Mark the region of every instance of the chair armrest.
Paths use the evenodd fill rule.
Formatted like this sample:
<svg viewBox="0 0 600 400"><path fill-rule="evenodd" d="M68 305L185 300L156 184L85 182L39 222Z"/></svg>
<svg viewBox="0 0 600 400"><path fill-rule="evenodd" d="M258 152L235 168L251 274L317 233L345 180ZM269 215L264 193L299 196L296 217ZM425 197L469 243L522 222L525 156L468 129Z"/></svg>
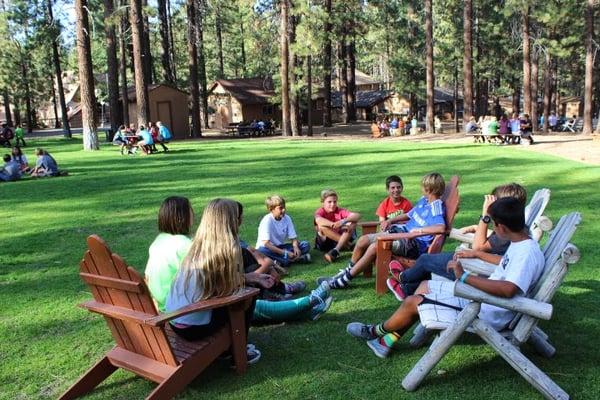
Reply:
<svg viewBox="0 0 600 400"><path fill-rule="evenodd" d="M375 227L379 226L380 222L378 221L361 221L363 222L358 222L357 224L362 227Z"/></svg>
<svg viewBox="0 0 600 400"><path fill-rule="evenodd" d="M511 298L503 298L491 295L485 292L463 283L456 281L454 288L454 295L460 297L482 303L490 304L513 311L518 312L540 319L548 320L552 317L553 306L547 303L541 302L522 296L515 296Z"/></svg>
<svg viewBox="0 0 600 400"><path fill-rule="evenodd" d="M463 233L459 230L461 229L452 228L449 234L449 238L460 241L466 243L472 244L474 240L474 234L472 233Z"/></svg>
<svg viewBox="0 0 600 400"><path fill-rule="evenodd" d="M258 295L260 291L255 288L244 288L239 293L225 297L213 298L195 303L181 308L173 312L161 314L145 320L144 323L151 326L162 326L167 322L174 319L194 312L205 311L228 306L250 299Z"/></svg>
<svg viewBox="0 0 600 400"><path fill-rule="evenodd" d="M469 272L484 276L490 276L495 270L497 266L496 264L486 262L482 260L474 258L461 258L459 260L464 269Z"/></svg>
<svg viewBox="0 0 600 400"><path fill-rule="evenodd" d="M157 317L154 315L126 308L99 302L92 300L79 304L79 306L93 312L112 318L124 321L133 322L133 323L142 324L149 318Z"/></svg>

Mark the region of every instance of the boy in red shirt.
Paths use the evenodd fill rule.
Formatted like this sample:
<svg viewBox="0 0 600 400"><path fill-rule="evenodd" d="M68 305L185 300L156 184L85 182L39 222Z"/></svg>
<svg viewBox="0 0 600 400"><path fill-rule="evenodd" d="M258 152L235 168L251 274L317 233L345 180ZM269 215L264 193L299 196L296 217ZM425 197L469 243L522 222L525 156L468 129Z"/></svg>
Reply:
<svg viewBox="0 0 600 400"><path fill-rule="evenodd" d="M333 189L326 189L321 192L321 200L322 206L314 213L314 222L316 231L315 248L327 253L323 256L328 262L332 262L339 257L341 250L348 247L355 234L356 223L360 220L360 214L352 212L346 209L337 206L338 195Z"/></svg>
<svg viewBox="0 0 600 400"><path fill-rule="evenodd" d="M388 192L388 196L379 205L376 211L376 215L378 216L381 227L381 231L386 231L390 224L390 220L393 218L406 213L412 209L412 205L411 202L401 195L403 191L403 184L401 178L395 174L386 178L386 189Z"/></svg>

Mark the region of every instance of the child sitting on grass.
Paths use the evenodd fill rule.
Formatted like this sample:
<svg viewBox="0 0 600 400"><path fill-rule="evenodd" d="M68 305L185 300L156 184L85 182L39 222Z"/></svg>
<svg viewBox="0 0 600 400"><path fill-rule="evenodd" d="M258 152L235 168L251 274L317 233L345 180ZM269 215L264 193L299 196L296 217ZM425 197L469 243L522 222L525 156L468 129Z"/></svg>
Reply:
<svg viewBox="0 0 600 400"><path fill-rule="evenodd" d="M307 263L311 261L310 254L310 244L306 241L298 241L296 232L291 218L286 213L286 208L285 199L278 195L274 195L267 198L265 203L269 213L263 217L259 225L256 247L261 253L274 260L284 267L288 267L292 262L302 262Z"/></svg>
<svg viewBox="0 0 600 400"><path fill-rule="evenodd" d="M433 235L443 233L445 229L445 208L441 198L445 189L445 184L442 176L437 173L432 173L423 177L421 184L423 196L408 213L393 217L391 227L396 233L385 235L393 240L391 252L395 255L416 259L419 255L427 252L429 246L433 240ZM331 288L335 289L346 288L352 279L369 267L376 257L377 244L374 240L364 251L364 246L356 246L348 266L333 277L320 277L317 282L328 281ZM368 237L361 242L368 241Z"/></svg>
<svg viewBox="0 0 600 400"><path fill-rule="evenodd" d="M509 247L493 274L488 278L478 276L465 272L459 261L451 261L447 268L452 271L456 279L492 295L511 299L516 295L526 295L542 274L545 260L537 242L528 236L528 230L525 224L523 204L517 198L507 197L497 200L489 206L488 211L494 225L494 231L500 239L510 240ZM428 322L449 325L453 323L461 310L468 304L468 300L454 296L454 282L442 281L425 281L420 286L415 295L407 297L395 313L387 320L376 325L368 325L357 322L349 323L346 330L352 336L367 340L367 344L378 357L385 358L390 354L393 346L400 338L419 318L426 326ZM514 318L515 312L495 306L483 303L479 315L480 319L487 322L496 330L501 330Z"/></svg>
<svg viewBox="0 0 600 400"><path fill-rule="evenodd" d="M314 222L316 231L315 248L327 253L323 256L327 262L334 262L340 255L341 251L352 247L351 241L354 239L356 226L361 217L359 213L355 213L348 210L337 206L338 197L337 193L331 189L326 189L321 192L320 198L322 205L314 214Z"/></svg>

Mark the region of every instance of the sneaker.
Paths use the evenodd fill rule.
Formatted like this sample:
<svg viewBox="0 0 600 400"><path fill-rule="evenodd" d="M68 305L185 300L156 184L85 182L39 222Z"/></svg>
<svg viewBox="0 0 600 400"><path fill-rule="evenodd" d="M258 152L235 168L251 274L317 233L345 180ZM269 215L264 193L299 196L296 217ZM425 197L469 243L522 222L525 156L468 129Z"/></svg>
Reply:
<svg viewBox="0 0 600 400"><path fill-rule="evenodd" d="M250 365L256 364L260 360L261 356L261 351L256 348L254 344L248 343L246 347L247 360L247 364ZM224 360L232 361L232 356L230 352L228 352L223 354L220 358ZM232 363L230 367L235 369L235 365Z"/></svg>
<svg viewBox="0 0 600 400"><path fill-rule="evenodd" d="M335 262L339 257L340 255L339 251L335 248L332 249L324 255L324 259L328 262L331 263Z"/></svg>
<svg viewBox="0 0 600 400"><path fill-rule="evenodd" d="M382 338L377 338L375 339L369 340L368 339L367 344L372 351L373 351L375 355L381 358L387 358L391 351L392 351L391 347L389 347L383 342Z"/></svg>
<svg viewBox="0 0 600 400"><path fill-rule="evenodd" d="M300 263L304 263L306 264L311 262L312 260L311 255L308 253L301 255L298 259L298 260Z"/></svg>
<svg viewBox="0 0 600 400"><path fill-rule="evenodd" d="M330 296L330 289L329 282L327 281L322 281L317 288L312 291L310 295L311 301L317 296L320 300L324 300Z"/></svg>
<svg viewBox="0 0 600 400"><path fill-rule="evenodd" d="M392 260L388 265L390 273L395 280L400 281L400 275L403 271L404 273L405 268L400 262L396 260Z"/></svg>
<svg viewBox="0 0 600 400"><path fill-rule="evenodd" d="M339 273L333 277L319 277L317 280L317 284L321 284L323 282L327 282L331 290L332 289L344 289L349 287L350 279L344 278L345 272Z"/></svg>
<svg viewBox="0 0 600 400"><path fill-rule="evenodd" d="M368 340L372 340L378 337L373 333L373 325L369 325L358 322L353 322L348 324L346 329L347 333L356 338Z"/></svg>
<svg viewBox="0 0 600 400"><path fill-rule="evenodd" d="M301 292L305 290L306 289L306 285L305 281L300 280L295 282L289 283L284 283L285 287L286 294L296 294Z"/></svg>
<svg viewBox="0 0 600 400"><path fill-rule="evenodd" d="M387 286L390 291L394 294L398 301L402 302L406 297L406 295L401 286L400 281L399 283L396 279L390 278L389 277L386 281Z"/></svg>
<svg viewBox="0 0 600 400"><path fill-rule="evenodd" d="M326 300L321 300L318 304L312 307L310 315L310 319L314 321L315 320L316 320L329 309L332 303L333 299L334 298L330 296L325 299Z"/></svg>
<svg viewBox="0 0 600 400"><path fill-rule="evenodd" d="M262 299L272 301L280 301L289 300L293 298L293 294L287 293L283 294L279 293L269 290L264 290L262 293Z"/></svg>

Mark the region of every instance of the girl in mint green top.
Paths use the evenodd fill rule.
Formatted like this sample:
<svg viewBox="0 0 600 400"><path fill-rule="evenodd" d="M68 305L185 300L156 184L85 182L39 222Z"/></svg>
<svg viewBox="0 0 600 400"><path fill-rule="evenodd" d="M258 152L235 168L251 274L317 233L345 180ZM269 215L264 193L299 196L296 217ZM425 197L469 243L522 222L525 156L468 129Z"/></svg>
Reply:
<svg viewBox="0 0 600 400"><path fill-rule="evenodd" d="M149 248L149 258L145 270L146 282L160 312L165 312L165 302L179 267L191 247L191 240L188 236L193 223L193 210L188 199L184 197L173 196L164 200L159 210L158 221L159 233Z"/></svg>

